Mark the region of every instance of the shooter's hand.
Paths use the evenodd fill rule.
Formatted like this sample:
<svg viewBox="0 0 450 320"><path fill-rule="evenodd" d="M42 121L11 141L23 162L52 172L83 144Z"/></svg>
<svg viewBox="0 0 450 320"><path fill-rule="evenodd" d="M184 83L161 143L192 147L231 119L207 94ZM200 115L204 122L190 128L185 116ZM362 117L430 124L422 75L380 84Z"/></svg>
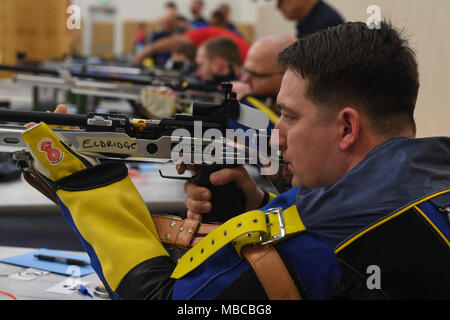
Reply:
<svg viewBox="0 0 450 320"><path fill-rule="evenodd" d="M226 168L213 173L210 177L210 182L216 186L223 186L233 181L244 192L246 200L246 211L258 209L264 198L264 192L257 186L255 182L250 176L244 167L239 167L235 168ZM203 214L207 214L211 211L212 207L210 200L212 196L210 190L204 187L201 187L189 181L184 184L185 200L185 204L188 209L188 218L189 218L201 221ZM185 164L179 164L177 167L178 174L182 174L186 169ZM195 168L192 172L196 173Z"/></svg>

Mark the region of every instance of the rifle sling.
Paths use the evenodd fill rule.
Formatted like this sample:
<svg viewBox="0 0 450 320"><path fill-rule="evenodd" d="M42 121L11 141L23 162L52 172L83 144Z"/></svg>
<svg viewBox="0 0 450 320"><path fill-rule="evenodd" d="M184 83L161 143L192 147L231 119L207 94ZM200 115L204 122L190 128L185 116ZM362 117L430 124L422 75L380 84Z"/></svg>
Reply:
<svg viewBox="0 0 450 320"><path fill-rule="evenodd" d="M301 300L301 297L286 267L275 248L270 244L262 246L253 246L249 245L243 248L242 253L252 267L270 300ZM194 246L208 234L219 226L214 224L207 224L191 219L182 219L178 217L151 214L161 242L165 244L183 248L190 248ZM33 168L27 168L23 170L25 181L47 197L51 201L58 205L57 197L51 188Z"/></svg>

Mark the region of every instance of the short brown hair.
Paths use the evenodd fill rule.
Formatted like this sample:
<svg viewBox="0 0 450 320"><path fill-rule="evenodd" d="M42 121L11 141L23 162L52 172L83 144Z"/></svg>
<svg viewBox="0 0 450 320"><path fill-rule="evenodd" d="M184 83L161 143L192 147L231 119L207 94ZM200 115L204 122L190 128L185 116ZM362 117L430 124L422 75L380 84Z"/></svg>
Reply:
<svg viewBox="0 0 450 320"><path fill-rule="evenodd" d="M183 43L176 47L174 51L172 52L185 56L191 63L195 62L196 48L192 43Z"/></svg>
<svg viewBox="0 0 450 320"><path fill-rule="evenodd" d="M212 39L205 42L202 46L204 46L207 56L211 59L215 57L219 57L232 64L241 66L243 62L241 56L239 49L236 43L231 39L227 37L217 37Z"/></svg>
<svg viewBox="0 0 450 320"><path fill-rule="evenodd" d="M286 69L290 69L302 77L308 80L308 88L306 94L310 100L335 110L343 107L347 104L353 104L361 108L368 116L375 131L384 136L394 136L407 128L416 131L414 116L414 111L419 89L419 80L418 67L413 50L408 46L408 42L402 38L400 32L387 22L382 22L379 29L371 29L363 22L349 22L338 26L322 30L293 44L279 54L279 63Z"/></svg>

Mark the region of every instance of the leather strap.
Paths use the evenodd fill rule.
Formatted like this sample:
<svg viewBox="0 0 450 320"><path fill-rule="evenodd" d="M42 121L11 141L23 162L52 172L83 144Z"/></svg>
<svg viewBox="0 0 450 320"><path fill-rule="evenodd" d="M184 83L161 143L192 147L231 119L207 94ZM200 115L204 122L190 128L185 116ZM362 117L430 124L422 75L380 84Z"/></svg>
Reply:
<svg viewBox="0 0 450 320"><path fill-rule="evenodd" d="M54 192L51 188L43 179L34 168L25 168L21 171L23 171L23 176L26 182L28 183L40 192L45 196L51 201L58 205L58 202L56 196Z"/></svg>
<svg viewBox="0 0 450 320"><path fill-rule="evenodd" d="M302 300L296 286L279 254L271 244L267 244L263 246L257 246L247 245L243 247L242 254L251 265L270 300ZM199 242L210 233L220 226L218 225L201 223L192 219L182 219L179 217L159 215L152 214L152 218L159 235L160 240L166 244L184 248L191 248ZM25 180L49 199L53 202L58 205L57 197L51 188L33 168L27 168L23 170Z"/></svg>
<svg viewBox="0 0 450 320"><path fill-rule="evenodd" d="M253 246L249 245L243 248L242 253L252 267L270 300L302 300L297 288L284 263L275 248L270 244L262 246Z"/></svg>
<svg viewBox="0 0 450 320"><path fill-rule="evenodd" d="M195 220L189 219L181 219L180 217L168 216L152 214L152 218L159 235L161 241L167 244L185 248L191 248L207 235L209 233L219 226L218 225L210 224L202 224ZM48 198L49 200L58 205L57 197L52 189L38 173L34 168L25 168L23 171L24 180Z"/></svg>
<svg viewBox="0 0 450 320"><path fill-rule="evenodd" d="M152 214L152 218L159 235L161 241L166 244L184 248L190 248L194 246L209 233L219 226L218 225L201 223L198 221L191 219L182 219L178 217L160 215Z"/></svg>

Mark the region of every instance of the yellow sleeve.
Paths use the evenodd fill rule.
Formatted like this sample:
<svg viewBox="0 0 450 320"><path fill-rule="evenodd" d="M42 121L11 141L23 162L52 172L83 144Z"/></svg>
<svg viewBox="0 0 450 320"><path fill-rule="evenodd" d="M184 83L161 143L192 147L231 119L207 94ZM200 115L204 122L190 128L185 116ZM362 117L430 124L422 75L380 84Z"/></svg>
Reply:
<svg viewBox="0 0 450 320"><path fill-rule="evenodd" d="M99 276L111 291L115 291L126 274L137 265L149 259L169 255L161 243L151 216L145 203L128 176L126 166L121 163L108 163L81 171L57 182L57 193L63 215L78 235L91 259L91 264Z"/></svg>

